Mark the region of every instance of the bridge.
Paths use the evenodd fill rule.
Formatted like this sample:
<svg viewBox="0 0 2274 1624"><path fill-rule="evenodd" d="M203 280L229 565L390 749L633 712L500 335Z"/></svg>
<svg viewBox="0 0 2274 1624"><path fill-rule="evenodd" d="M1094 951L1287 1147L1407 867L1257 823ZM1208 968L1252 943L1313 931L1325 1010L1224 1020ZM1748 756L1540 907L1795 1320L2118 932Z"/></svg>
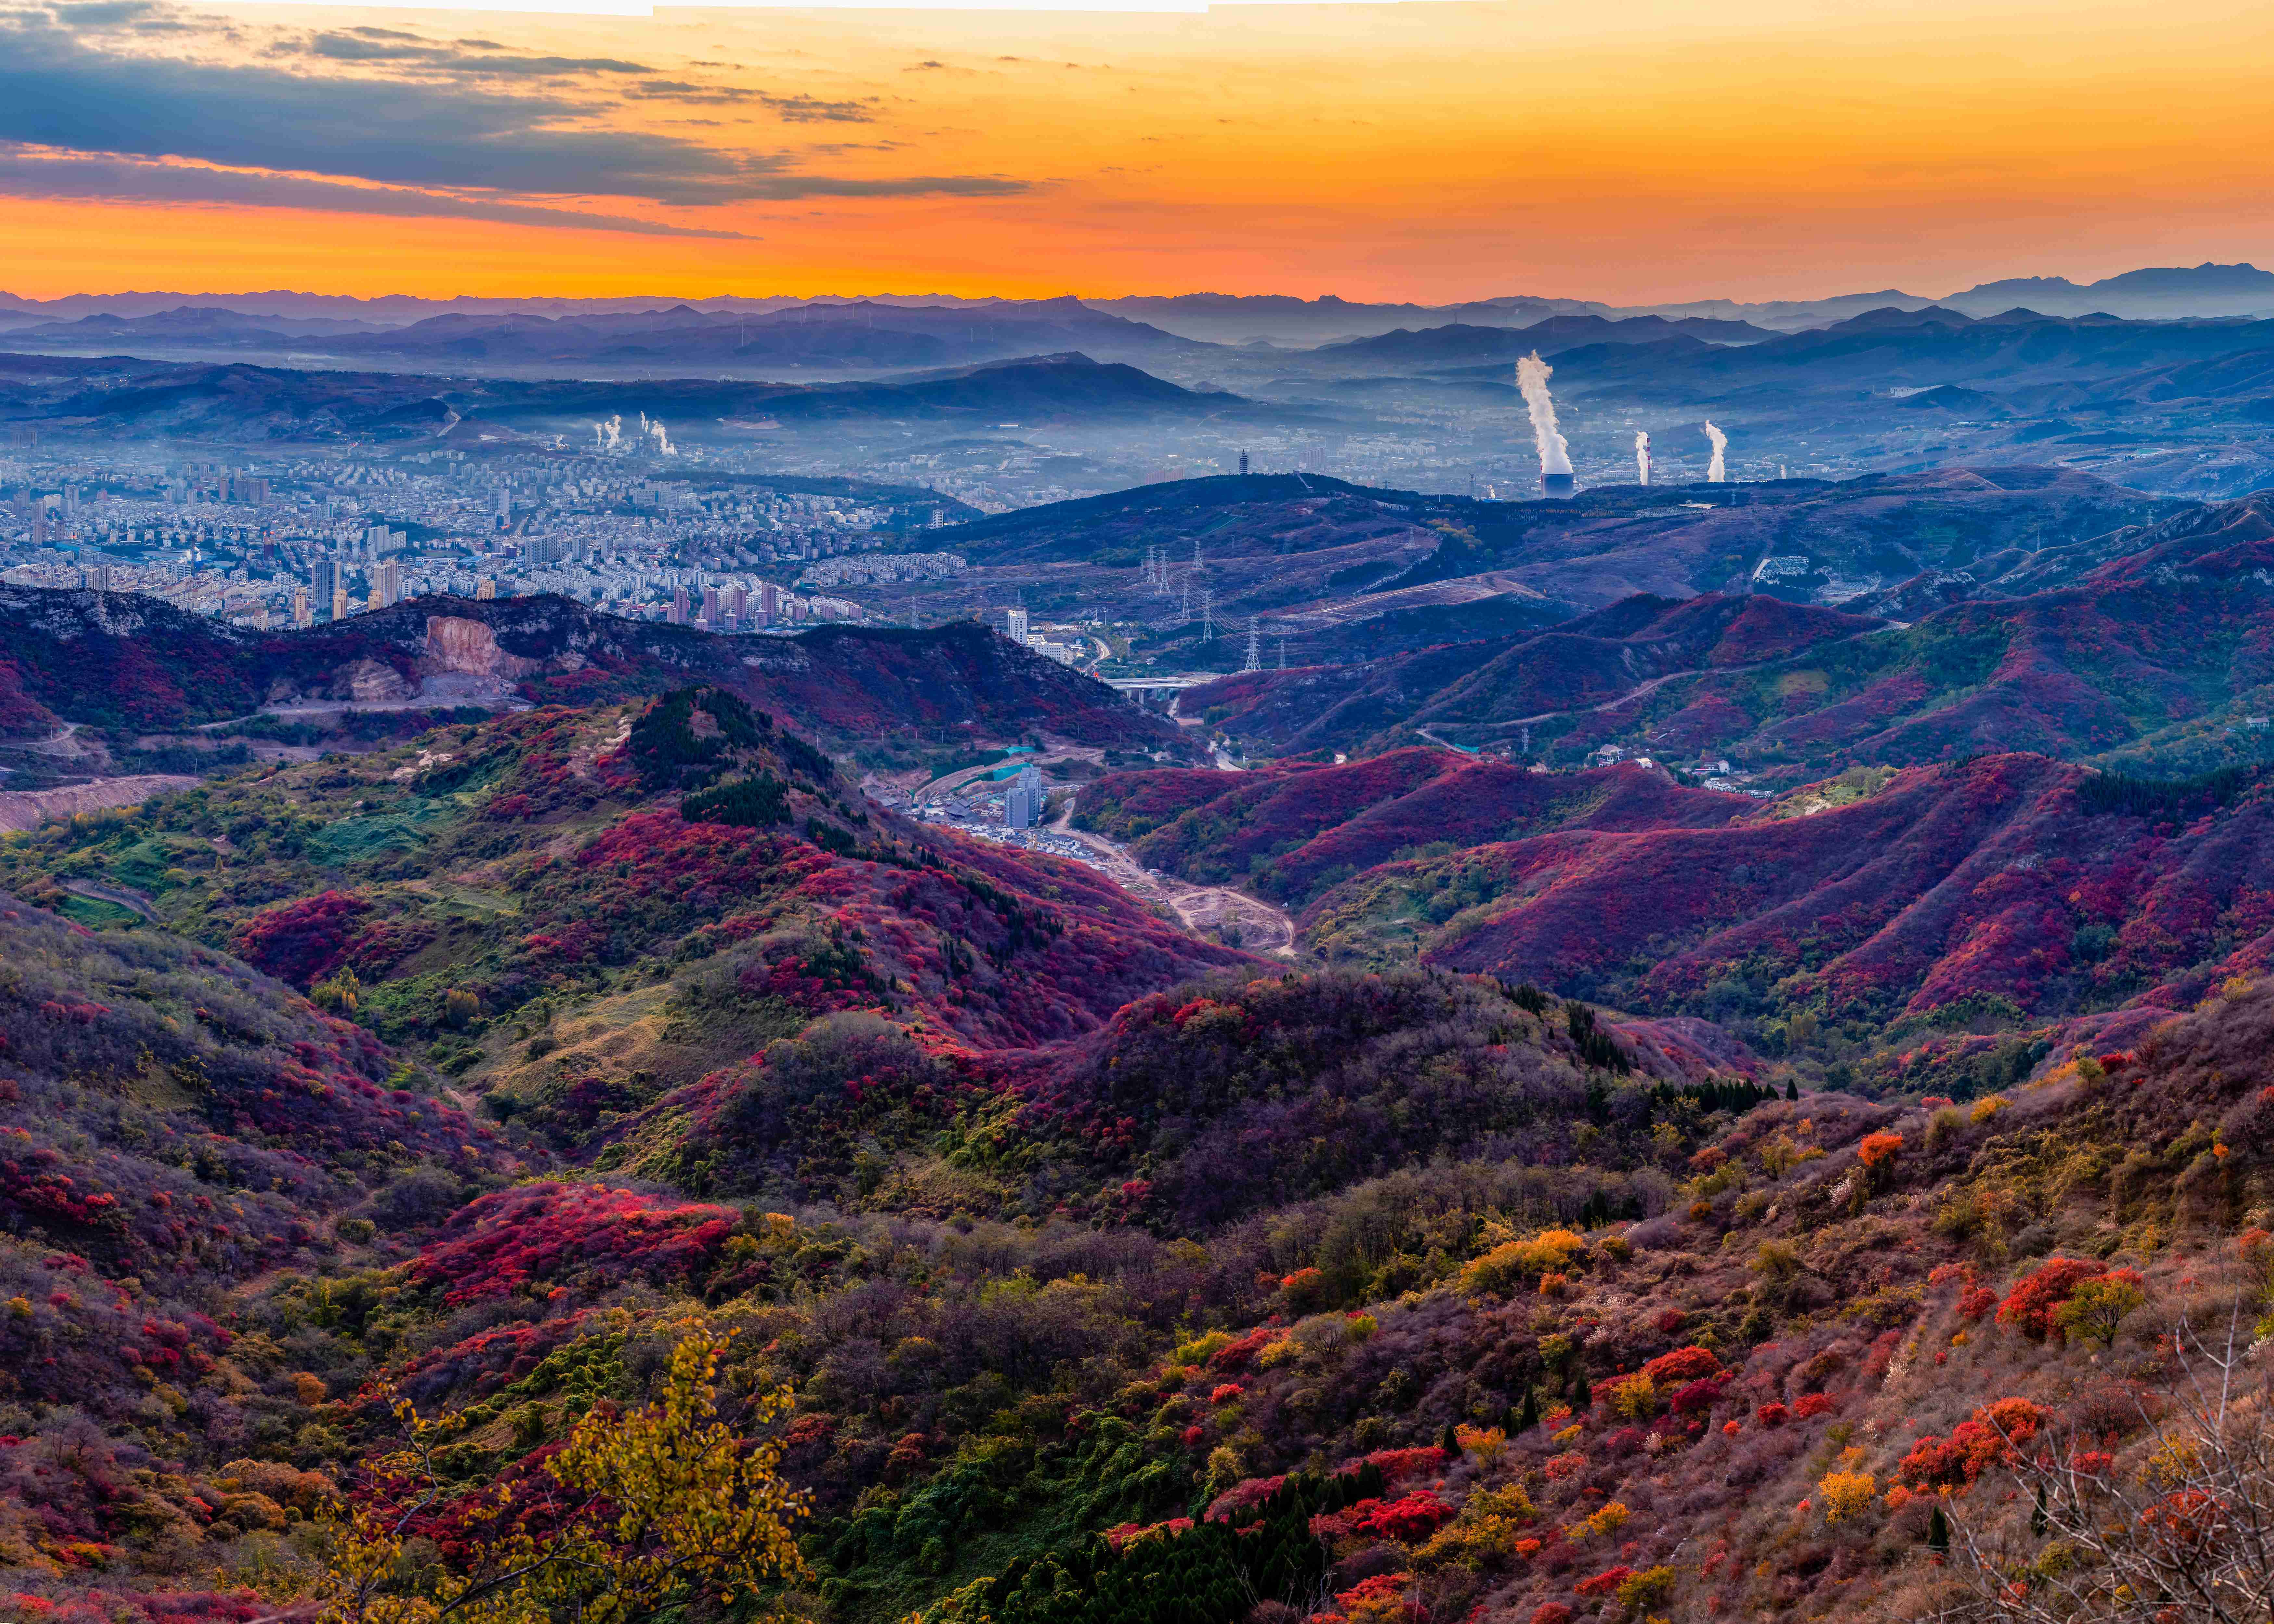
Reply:
<svg viewBox="0 0 2274 1624"><path fill-rule="evenodd" d="M1117 677L1098 679L1107 686L1121 693L1139 695L1181 690L1218 680L1229 673L1160 673L1137 677Z"/></svg>

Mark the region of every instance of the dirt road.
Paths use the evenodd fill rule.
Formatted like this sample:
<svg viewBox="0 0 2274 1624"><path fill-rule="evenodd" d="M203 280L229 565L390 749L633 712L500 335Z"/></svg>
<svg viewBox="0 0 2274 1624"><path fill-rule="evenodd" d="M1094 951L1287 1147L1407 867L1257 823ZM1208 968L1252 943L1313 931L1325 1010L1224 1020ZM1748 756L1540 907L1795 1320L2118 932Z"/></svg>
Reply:
<svg viewBox="0 0 2274 1624"><path fill-rule="evenodd" d="M1295 927L1291 917L1283 910L1231 887L1195 885L1170 875L1155 875L1143 868L1119 843L1070 825L1073 802L1070 801L1050 828L1081 844L1099 859L1101 867L1122 889L1145 900L1164 905L1195 934L1215 932L1250 952L1290 959L1294 956Z"/></svg>

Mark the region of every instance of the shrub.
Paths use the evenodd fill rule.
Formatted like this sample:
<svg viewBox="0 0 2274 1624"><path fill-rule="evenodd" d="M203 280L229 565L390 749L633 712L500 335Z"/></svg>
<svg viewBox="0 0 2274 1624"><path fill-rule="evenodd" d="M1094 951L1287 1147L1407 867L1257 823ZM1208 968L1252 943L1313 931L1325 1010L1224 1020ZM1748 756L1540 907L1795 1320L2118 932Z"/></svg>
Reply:
<svg viewBox="0 0 2274 1624"><path fill-rule="evenodd" d="M1655 1384L1663 1385L1688 1382L1713 1374L1720 1367L1720 1361L1710 1350L1692 1344L1646 1361L1641 1372Z"/></svg>
<svg viewBox="0 0 2274 1624"><path fill-rule="evenodd" d="M1573 1587L1576 1593L1590 1597L1615 1596L1633 1575L1633 1570L1629 1567L1622 1565L1605 1570L1578 1583Z"/></svg>
<svg viewBox="0 0 2274 1624"><path fill-rule="evenodd" d="M2015 1447L2035 1437L2044 1420L2044 1411L2027 1400L2013 1396L1977 1409L1970 1418L1956 1426L1948 1439L1924 1436L1897 1467L1898 1480L1913 1490L1957 1493L1970 1486L1986 1468L2013 1458Z"/></svg>
<svg viewBox="0 0 2274 1624"><path fill-rule="evenodd" d="M1997 1318L1999 1324L2011 1324L2033 1341L2065 1341L2066 1333L2053 1317L2080 1283L2103 1274L2101 1264L2090 1260L2053 1256L2014 1285L1999 1308Z"/></svg>
<svg viewBox="0 0 2274 1624"><path fill-rule="evenodd" d="M1633 1614L1638 1615L1666 1603L1671 1597L1676 1583L1676 1574L1672 1567L1661 1564L1630 1574L1616 1589L1617 1599Z"/></svg>
<svg viewBox="0 0 2274 1624"><path fill-rule="evenodd" d="M1585 1250L1585 1238L1572 1230L1552 1227L1526 1240L1505 1242L1469 1263L1461 1274L1461 1287L1471 1293L1508 1296L1538 1282L1545 1274L1565 1271L1573 1258Z"/></svg>
<svg viewBox="0 0 2274 1624"><path fill-rule="evenodd" d="M1858 1159L1865 1168L1876 1169L1891 1160L1902 1148L1904 1141L1901 1135L1891 1132L1880 1132L1865 1135L1858 1146Z"/></svg>
<svg viewBox="0 0 2274 1624"><path fill-rule="evenodd" d="M2123 1320L2146 1302L2142 1277L2136 1269L2124 1267L2080 1282L2068 1297L2053 1311L2052 1322L2055 1333L2061 1337L2074 1335L2111 1348Z"/></svg>
<svg viewBox="0 0 2274 1624"><path fill-rule="evenodd" d="M1859 1447L1844 1450L1838 1465L1821 1478L1818 1485L1826 1522L1838 1522L1858 1515L1878 1495L1878 1484L1875 1475L1860 1470L1864 1452Z"/></svg>
<svg viewBox="0 0 2274 1624"><path fill-rule="evenodd" d="M1623 1502L1614 1500L1607 1503L1592 1515L1573 1523L1568 1536L1575 1539L1599 1538L1615 1533L1630 1517L1630 1510Z"/></svg>
<svg viewBox="0 0 2274 1624"><path fill-rule="evenodd" d="M1640 1373L1615 1380L1607 1388L1605 1397L1613 1414L1630 1420L1641 1420L1653 1414L1656 1408L1655 1388L1649 1376Z"/></svg>

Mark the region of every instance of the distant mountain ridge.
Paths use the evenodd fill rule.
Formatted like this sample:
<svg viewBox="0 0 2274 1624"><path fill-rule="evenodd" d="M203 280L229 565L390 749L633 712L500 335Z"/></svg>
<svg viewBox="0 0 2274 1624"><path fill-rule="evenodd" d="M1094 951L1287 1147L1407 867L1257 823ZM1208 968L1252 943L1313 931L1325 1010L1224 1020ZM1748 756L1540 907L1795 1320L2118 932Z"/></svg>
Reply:
<svg viewBox="0 0 2274 1624"><path fill-rule="evenodd" d="M1987 313L2019 304L2049 314L2083 314L2097 312L2135 317L2274 314L2274 274L2248 263L2226 265L2207 262L2194 267L2144 267L2082 285L2062 277L2013 278L1983 283L1948 297L1942 304L1973 314Z"/></svg>
<svg viewBox="0 0 2274 1624"><path fill-rule="evenodd" d="M417 372L303 370L228 362L174 362L0 356L0 372L13 387L0 408L0 420L71 419L77 425L253 440L403 439L433 434L437 421L456 412L460 424L516 434L568 432L585 438L594 418L637 410L669 420L682 440L723 425L890 418L1121 419L1154 415L1201 417L1266 410L1237 395L1187 389L1123 363L1101 363L1076 350L853 381L764 382L691 377L628 380L473 378Z"/></svg>
<svg viewBox="0 0 2274 1624"><path fill-rule="evenodd" d="M1185 340L1226 344L1267 342L1306 348L1377 335L1397 328L1456 324L1516 327L1561 316L1736 320L1784 332L1823 326L1879 307L1916 308L1936 303L1981 316L2022 304L2052 314L2107 313L2156 318L2274 312L2274 274L2250 265L2207 262L2192 267L2143 267L2082 284L2057 275L1986 281L1938 300L1894 289L1812 298L1749 302L1719 297L1624 305L1583 298L1514 295L1436 304L1267 294L1074 296L1043 302L930 292L689 297L666 294L599 298L380 296L370 298L281 289L234 293L143 291L67 295L44 300L0 291L0 323L73 321L96 313L138 320L185 307L218 307L245 317L399 329L438 316L533 315L556 320L650 316L681 308L706 317L763 317L806 309L924 307L956 312L1013 312L1030 304L1080 304L1091 313L1149 326Z"/></svg>

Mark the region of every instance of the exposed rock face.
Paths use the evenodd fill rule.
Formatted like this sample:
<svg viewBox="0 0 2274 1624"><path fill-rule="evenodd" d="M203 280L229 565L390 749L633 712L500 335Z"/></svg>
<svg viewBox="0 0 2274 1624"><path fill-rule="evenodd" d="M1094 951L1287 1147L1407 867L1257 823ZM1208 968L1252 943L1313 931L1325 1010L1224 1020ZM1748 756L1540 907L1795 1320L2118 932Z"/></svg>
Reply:
<svg viewBox="0 0 2274 1624"><path fill-rule="evenodd" d="M186 775L139 775L36 791L0 792L0 831L17 831L30 830L48 817L67 817L78 813L137 804L153 795L196 785L200 779Z"/></svg>
<svg viewBox="0 0 2274 1624"><path fill-rule="evenodd" d="M393 668L366 657L335 671L328 688L330 696L364 704L410 697L417 691L411 683Z"/></svg>
<svg viewBox="0 0 2274 1624"><path fill-rule="evenodd" d="M508 653L500 646L493 628L483 620L465 617L436 615L427 617L425 646L418 664L422 676L452 673L486 678L504 684L542 668L544 662Z"/></svg>

